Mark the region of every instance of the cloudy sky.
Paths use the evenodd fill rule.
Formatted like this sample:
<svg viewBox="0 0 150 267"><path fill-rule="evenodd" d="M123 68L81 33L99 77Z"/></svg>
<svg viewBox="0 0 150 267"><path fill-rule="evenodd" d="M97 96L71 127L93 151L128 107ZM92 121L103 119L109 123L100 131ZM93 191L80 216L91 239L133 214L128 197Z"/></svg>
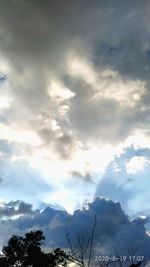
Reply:
<svg viewBox="0 0 150 267"><path fill-rule="evenodd" d="M1 219L16 218L21 215L31 215L50 205L56 208L64 209L71 213L97 196L110 199L112 207L118 201L126 214L132 219L150 217L150 208L148 204L150 196L150 182L149 178L150 164L150 74L150 2L146 0L121 1L117 0L106 1L102 0L65 0L61 1L41 0L0 0L0 213Z"/></svg>

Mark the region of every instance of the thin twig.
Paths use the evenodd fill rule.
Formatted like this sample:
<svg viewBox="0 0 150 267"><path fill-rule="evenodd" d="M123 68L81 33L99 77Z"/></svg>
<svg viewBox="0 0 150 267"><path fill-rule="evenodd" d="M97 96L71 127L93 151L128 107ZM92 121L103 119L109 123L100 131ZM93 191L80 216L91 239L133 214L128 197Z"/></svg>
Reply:
<svg viewBox="0 0 150 267"><path fill-rule="evenodd" d="M96 214L94 217L94 222L91 235L90 247L89 254L88 265L87 266L89 267L90 265L92 253L93 245L94 233L96 225Z"/></svg>

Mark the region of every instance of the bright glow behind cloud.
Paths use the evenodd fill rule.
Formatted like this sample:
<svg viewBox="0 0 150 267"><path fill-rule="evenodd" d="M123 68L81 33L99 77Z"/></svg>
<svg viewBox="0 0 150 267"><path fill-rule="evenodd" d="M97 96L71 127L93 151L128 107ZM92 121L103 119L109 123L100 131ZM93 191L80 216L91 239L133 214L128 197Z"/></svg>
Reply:
<svg viewBox="0 0 150 267"><path fill-rule="evenodd" d="M126 165L127 171L130 175L131 172L131 174L135 174L136 172L144 170L144 168L146 164L146 163L150 163L150 159L145 157L140 157L136 156L132 158Z"/></svg>
<svg viewBox="0 0 150 267"><path fill-rule="evenodd" d="M12 125L12 127L10 126L5 126L4 124L0 123L0 138L9 142L14 141L17 143L23 144L21 143L26 143L32 146L37 146L42 144L42 142L37 134L31 131L27 130L22 130L18 127Z"/></svg>
<svg viewBox="0 0 150 267"><path fill-rule="evenodd" d="M71 106L71 99L76 97L76 93L64 85L63 82L55 79L51 81L48 91L50 98L55 100L57 104L56 114L58 113L62 116L62 120L60 120L54 112L48 117L44 118L42 112L37 117L37 118L41 125L34 129L31 124L31 129L21 129L21 121L17 122L9 126L3 123L0 124L1 131L0 134L1 138L9 142L15 142L24 145L23 151L24 155L14 155L10 158L16 162L23 158L27 160L32 168L39 171L44 180L54 189L54 193L50 193L52 196L40 194L41 200L48 202L56 203L60 198L60 196L67 196L61 198L62 205L72 212L76 205L77 200L81 204L87 196L91 200L95 185L90 184L91 188L90 192L83 191L83 185L78 182L78 191L74 190L73 186L74 182L72 175L72 173L79 173L84 177L87 173L92 175L95 183L100 178L108 164L112 159L114 155L120 153L125 144L113 145L104 144L98 139L87 142L82 139L80 141L80 135L76 136L75 132L72 128L72 122L69 117L69 114ZM124 83L120 75L116 72L110 69L105 69L98 72L86 61L77 59L72 59L69 66L69 72L71 76L79 77L92 86L91 90L93 91L93 99L99 100L112 98L120 104L133 107L140 99L144 91L144 83L140 81L132 81L128 80ZM72 155L66 160L60 158L55 145L59 139L66 135L67 132L68 137L74 139L74 144L72 150ZM39 135L39 129L46 129L47 133L51 133L51 139L48 145L45 142L44 137ZM135 163L134 168L130 162L127 167L128 171L136 171L135 170ZM70 198L70 204L68 205L67 199L68 193ZM65 149L68 144L63 142L60 147L64 145ZM66 120L67 124L65 125L63 120ZM70 187L66 190L66 185ZM81 197L80 198L78 192L80 192ZM27 144L29 147L25 148Z"/></svg>
<svg viewBox="0 0 150 267"><path fill-rule="evenodd" d="M21 160L29 168L40 174L41 184L47 185L53 200L46 191L46 201L59 201L60 194L69 196L72 204L68 206L65 197L61 197L62 203L70 209L79 201L80 202L92 195L97 182L101 177L114 155L120 153L124 146L135 143L140 146L149 146L149 101L150 97L149 88L149 14L147 4L142 5L138 4L135 12L135 6L127 1L124 8L121 3L107 5L100 1L88 1L79 3L75 1L52 2L47 0L46 5L39 1L23 1L23 4L18 1L5 1L0 4L0 71L1 75L0 84L0 146L1 164L11 166L7 169L9 180L2 171L1 192L9 197L14 178L11 179L11 174L16 176L17 182L22 182L22 189L19 188L19 193L24 192L25 177L19 173ZM137 168L131 161L129 170ZM41 202L44 197L45 190L41 195ZM27 190L30 195L30 183ZM12 171L15 165L15 175Z"/></svg>

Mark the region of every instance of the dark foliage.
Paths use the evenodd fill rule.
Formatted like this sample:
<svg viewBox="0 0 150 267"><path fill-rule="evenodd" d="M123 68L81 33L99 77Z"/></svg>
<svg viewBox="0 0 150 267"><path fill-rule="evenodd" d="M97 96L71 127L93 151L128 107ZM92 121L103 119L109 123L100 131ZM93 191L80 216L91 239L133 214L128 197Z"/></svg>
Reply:
<svg viewBox="0 0 150 267"><path fill-rule="evenodd" d="M24 237L21 236L13 235L8 242L7 246L4 246L2 251L3 253L4 254L0 256L0 267L19 267L17 266L26 267L55 267L59 265L60 264L62 264L62 266L67 266L67 261L68 257L66 253L60 249L58 248L49 253L44 253L41 249L42 242L45 238L42 231L32 231L28 233L26 233Z"/></svg>
<svg viewBox="0 0 150 267"><path fill-rule="evenodd" d="M92 258L93 241L94 237L94 232L96 224L96 218L95 218L91 234L91 236L89 237L85 247L84 246L84 240L79 239L79 248L78 252L75 251L71 243L70 237L66 231L66 233L68 242L70 247L70 251L68 254L59 248L57 248L52 251L46 254L41 248L42 243L45 238L42 231L38 230L39 231L32 231L25 234L25 236L21 236L13 235L8 242L7 246L4 246L2 250L2 254L0 257L0 267L56 267L60 266L67 267L69 262L74 262L77 266L84 267L88 267L93 266L91 262ZM110 261L106 262L99 262L99 266L103 267L116 266L123 267L123 262L119 260L114 261ZM142 262L135 263L134 261L130 263L129 267L134 267L141 266ZM130 255L134 255L137 250L136 249L128 250ZM119 259L118 251L115 249L116 256Z"/></svg>

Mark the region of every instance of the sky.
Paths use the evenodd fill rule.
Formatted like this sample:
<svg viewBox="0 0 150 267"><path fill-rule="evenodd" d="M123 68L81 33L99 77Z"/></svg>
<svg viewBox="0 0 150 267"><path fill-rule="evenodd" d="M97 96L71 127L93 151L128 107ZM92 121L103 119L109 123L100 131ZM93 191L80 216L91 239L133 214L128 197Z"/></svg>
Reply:
<svg viewBox="0 0 150 267"><path fill-rule="evenodd" d="M110 202L114 208L119 205L118 210L131 219L125 219L127 225L136 220L142 220L143 226L149 229L150 208L148 203L150 195L149 187L150 155L150 80L150 3L146 0L121 1L115 0L50 1L46 0L0 0L0 215L1 221L9 219L16 219L5 227L4 238L14 231L19 230L18 221L20 216L36 216L48 206L57 210L62 210L73 216L76 209L82 214L82 208L90 202L95 204L95 197L100 197L98 206L105 205Z"/></svg>

